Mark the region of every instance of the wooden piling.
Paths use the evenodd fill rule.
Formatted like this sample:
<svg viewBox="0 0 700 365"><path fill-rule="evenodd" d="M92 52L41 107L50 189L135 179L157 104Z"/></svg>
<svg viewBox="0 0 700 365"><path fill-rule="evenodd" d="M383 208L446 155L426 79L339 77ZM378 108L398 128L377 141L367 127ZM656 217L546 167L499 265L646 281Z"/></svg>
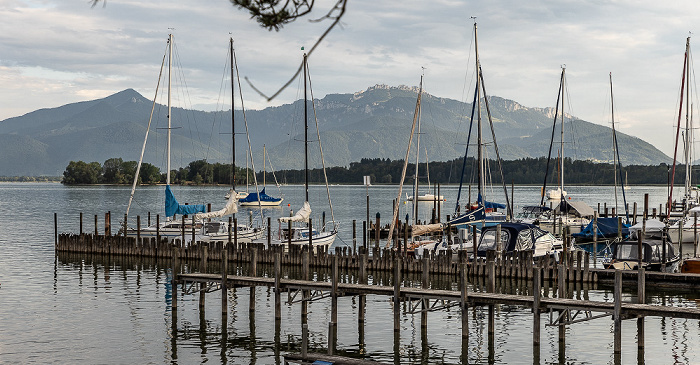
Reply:
<svg viewBox="0 0 700 365"><path fill-rule="evenodd" d="M469 334L468 315L468 307L467 276L466 251L459 251L459 271L460 277L461 303L460 301L462 324L462 341L468 341ZM426 327L427 325L427 317L426 319Z"/></svg>
<svg viewBox="0 0 700 365"><path fill-rule="evenodd" d="M622 270L615 270L614 293L614 311L613 315L614 325L614 354L618 357L621 353L621 348L622 344L621 335L622 320L621 315L622 293Z"/></svg>
<svg viewBox="0 0 700 365"><path fill-rule="evenodd" d="M54 213L54 230L55 246L55 250L59 249L58 248L58 236L57 217L57 213Z"/></svg>
<svg viewBox="0 0 700 365"><path fill-rule="evenodd" d="M541 268L537 267L533 269L533 309L532 307L533 315L533 351L537 358L539 356L540 350L541 336L540 332L541 326L540 320L541 320L540 308L541 292Z"/></svg>
<svg viewBox="0 0 700 365"><path fill-rule="evenodd" d="M281 321L281 291L280 287L281 271L281 250L277 249L274 255L274 277L275 281L274 285L275 310L275 321Z"/></svg>
<svg viewBox="0 0 700 365"><path fill-rule="evenodd" d="M250 248L250 271L249 275L253 277L257 277L257 272L258 248L257 244L253 244L249 246ZM256 291L256 287L251 285L249 292L249 313L255 313Z"/></svg>
<svg viewBox="0 0 700 365"><path fill-rule="evenodd" d="M333 255L332 276L331 305L331 321L329 322L329 326L328 351L329 355L333 355L335 351L336 342L337 336L337 332L338 300L338 281L339 277L338 266L338 255Z"/></svg>
<svg viewBox="0 0 700 365"><path fill-rule="evenodd" d="M637 292L638 304L646 304L646 296L645 283L646 277L644 268L640 267L638 270L638 285ZM644 351L645 345L645 324L644 317L641 316L637 318L637 327L638 333L637 337L638 345L638 350Z"/></svg>
<svg viewBox="0 0 700 365"><path fill-rule="evenodd" d="M421 289L429 289L429 264L428 259L426 254L422 259L422 272ZM428 321L427 316L427 312L429 307L429 303L427 298L423 298L421 301L421 328L426 330Z"/></svg>
<svg viewBox="0 0 700 365"><path fill-rule="evenodd" d="M394 333L397 334L400 332L400 297L401 275L401 260L396 259L394 263L394 292L393 303L394 325Z"/></svg>

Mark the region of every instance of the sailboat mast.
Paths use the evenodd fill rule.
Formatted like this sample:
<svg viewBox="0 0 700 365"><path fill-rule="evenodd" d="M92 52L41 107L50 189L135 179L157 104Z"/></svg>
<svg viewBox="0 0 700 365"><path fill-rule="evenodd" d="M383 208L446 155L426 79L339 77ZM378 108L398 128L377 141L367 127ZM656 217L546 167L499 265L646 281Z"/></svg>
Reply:
<svg viewBox="0 0 700 365"><path fill-rule="evenodd" d="M304 121L305 155L305 201L308 202L309 200L309 180L308 157L308 110L307 103L308 105L307 96L307 55L305 52L303 57L304 73Z"/></svg>
<svg viewBox="0 0 700 365"><path fill-rule="evenodd" d="M683 96L686 78L686 71L689 67L688 63L689 57L689 45L690 37L688 37L686 44L686 50L684 56L683 70L682 74L679 111L678 116L678 123L676 132L676 136L674 152L672 169L671 174L671 179L669 189L669 195L666 209L667 217L670 215L673 199L672 201L674 183L675 177L675 170L677 158L678 141L679 137L682 110L683 106Z"/></svg>
<svg viewBox="0 0 700 365"><path fill-rule="evenodd" d="M619 212L618 206L617 181L617 163L618 163L616 151L616 134L614 116L614 106L613 89L612 76L610 71L609 76L610 83L611 101L611 118L613 138L613 160L614 180L614 184L615 206L616 212Z"/></svg>
<svg viewBox="0 0 700 365"><path fill-rule="evenodd" d="M167 162L166 185L169 185L171 181L171 97L172 67L172 51L173 35L169 33L168 48L169 59L168 64L168 110L167 121L168 125L167 132Z"/></svg>
<svg viewBox="0 0 700 365"><path fill-rule="evenodd" d="M264 166L263 173L263 187L266 187L266 147L264 143L263 148L263 162Z"/></svg>
<svg viewBox="0 0 700 365"><path fill-rule="evenodd" d="M232 141L232 194L234 194L236 185L235 183L236 171L235 158L236 154L235 135L235 119L234 112L235 96L234 63L233 42L233 38L230 36L231 77L231 119L232 133L231 131Z"/></svg>
<svg viewBox="0 0 700 365"><path fill-rule="evenodd" d="M566 91L565 82L565 67L562 67L562 91L561 98L562 102L561 125L561 134L560 149L561 153L560 162L560 204L565 201L564 196L564 152L563 148L564 142L564 125L565 103L565 89Z"/></svg>
<svg viewBox="0 0 700 365"><path fill-rule="evenodd" d="M477 22L474 23L475 47L475 59L477 78L476 84L477 92L477 152L478 174L478 193L483 201L485 201L485 197L483 195L483 189L485 185L484 178L483 146L482 131L481 108L481 94L480 79L479 75L480 71L480 64L478 52Z"/></svg>
<svg viewBox="0 0 700 365"><path fill-rule="evenodd" d="M685 76L687 81L686 82L688 86L686 89L686 109L685 144L685 151L686 175L684 189L684 199L688 199L690 191L690 181L692 161L691 162L690 151L691 147L690 142L691 142L690 135L690 121L689 117L690 111L690 67L687 67ZM686 47L686 53L689 54L689 46L690 37L688 37Z"/></svg>
<svg viewBox="0 0 700 365"><path fill-rule="evenodd" d="M417 141L416 152L415 173L414 177L413 208L413 220L414 224L418 224L418 177L419 179L418 171L419 165L420 145L421 123L421 109L419 105L418 108L417 133L416 143ZM421 75L421 86L423 81L423 75ZM422 92L422 89L418 92Z"/></svg>

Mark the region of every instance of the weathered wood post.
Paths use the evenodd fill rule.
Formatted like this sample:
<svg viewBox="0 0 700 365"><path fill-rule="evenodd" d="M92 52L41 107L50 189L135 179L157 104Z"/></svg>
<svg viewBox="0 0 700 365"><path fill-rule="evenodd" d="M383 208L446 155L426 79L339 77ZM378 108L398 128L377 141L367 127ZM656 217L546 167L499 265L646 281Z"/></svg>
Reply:
<svg viewBox="0 0 700 365"><path fill-rule="evenodd" d="M80 218L79 227L79 234L82 235L83 233L83 212L80 212L80 215L79 220Z"/></svg>
<svg viewBox="0 0 700 365"><path fill-rule="evenodd" d="M156 234L157 244L159 245L161 240L160 231L160 221L159 214L157 214L156 217Z"/></svg>
<svg viewBox="0 0 700 365"><path fill-rule="evenodd" d="M421 260L422 266L422 274L421 289L426 290L429 288L429 263L428 258L429 254L428 254L427 249ZM421 301L421 331L426 331L427 329L428 318L427 317L427 312L429 308L429 302L427 298L423 298Z"/></svg>
<svg viewBox="0 0 700 365"><path fill-rule="evenodd" d="M567 257L566 252L563 256L563 260L559 266L558 279L557 283L558 285L558 298L566 298L566 276ZM558 328L558 333L559 347L561 353L565 347L566 331L566 327L562 323L564 319L560 311L560 316ZM565 356L560 353L560 359ZM566 242L564 246L566 247Z"/></svg>
<svg viewBox="0 0 700 365"><path fill-rule="evenodd" d="M353 249L352 253L355 254L357 253L357 245L356 226L356 221L357 220L353 219L352 224L352 235L353 245L352 249Z"/></svg>
<svg viewBox="0 0 700 365"><path fill-rule="evenodd" d="M306 246L302 246L302 280L308 281L310 274L309 261L309 257L311 250ZM308 316L308 302L310 294L310 290L302 290L301 315L301 320L302 324L306 324Z"/></svg>
<svg viewBox="0 0 700 365"><path fill-rule="evenodd" d="M126 214L124 214L123 224L121 228L122 228L123 232L123 237L126 237L127 235L127 227L128 227L127 223L128 219L128 215Z"/></svg>
<svg viewBox="0 0 700 365"><path fill-rule="evenodd" d="M257 277L257 269L258 245L254 243L249 246L250 248L250 273L249 275L253 277ZM250 286L249 295L249 311L250 315L254 315L255 311L256 293L256 286Z"/></svg>
<svg viewBox="0 0 700 365"><path fill-rule="evenodd" d="M331 306L331 320L329 323L328 350L328 354L332 356L335 352L335 350L337 339L337 326L338 304L338 274L339 276L338 267L338 256L337 252L333 255L332 274Z"/></svg>
<svg viewBox="0 0 700 365"><path fill-rule="evenodd" d="M693 231L694 237L693 241L694 247L693 257L697 257L698 243L698 238L697 233L698 235L697 228L697 222L698 218L697 216L697 212L695 212L694 215L694 220Z"/></svg>
<svg viewBox="0 0 700 365"><path fill-rule="evenodd" d="M641 266L638 270L638 282L637 295L639 304L646 304L645 277L645 269ZM638 350L642 352L642 356L645 346L645 324L644 317L640 316L637 320L637 326L638 334L637 338L638 342Z"/></svg>
<svg viewBox="0 0 700 365"><path fill-rule="evenodd" d="M228 248L236 240L231 236L236 233L237 229L237 219L230 217L228 219L228 238L227 242L224 242L222 246L221 268L222 272L221 286L222 296L221 301L222 307L221 309L222 313L222 323L227 317L228 312L227 297L228 292L227 287L228 263ZM235 194L235 191L230 193Z"/></svg>
<svg viewBox="0 0 700 365"><path fill-rule="evenodd" d="M614 293L614 311L613 315L614 323L614 355L616 359L619 359L621 352L621 334L622 320L621 315L622 293L622 270L615 270ZM620 363L617 360L616 363Z"/></svg>
<svg viewBox="0 0 700 365"><path fill-rule="evenodd" d="M637 224L637 202L634 202L633 205L633 220L632 224L634 225Z"/></svg>
<svg viewBox="0 0 700 365"><path fill-rule="evenodd" d="M536 266L533 270L533 341L533 356L534 360L533 363L539 363L540 354L541 334L540 335L541 327L540 301L541 299L541 268Z"/></svg>
<svg viewBox="0 0 700 365"><path fill-rule="evenodd" d="M111 236L111 223L110 221L111 219L109 210L106 214L105 212L105 236Z"/></svg>
<svg viewBox="0 0 700 365"><path fill-rule="evenodd" d="M291 252L292 240L292 224L291 220L288 221L287 230L287 238L288 252ZM290 212L289 215L290 217L293 216L293 212L290 208Z"/></svg>
<svg viewBox="0 0 700 365"><path fill-rule="evenodd" d="M309 218L308 225L309 228L308 233L309 238L308 241L308 245L310 249L313 249L313 227L312 218ZM291 254L292 250L291 246L291 242L289 248L288 252Z"/></svg>
<svg viewBox="0 0 700 365"><path fill-rule="evenodd" d="M99 234L98 225L98 215L94 215L94 235L96 238Z"/></svg>
<svg viewBox="0 0 700 365"><path fill-rule="evenodd" d="M380 214L378 211L376 214L375 237L375 247L379 248L380 234Z"/></svg>
<svg viewBox="0 0 700 365"><path fill-rule="evenodd" d="M201 248L201 267L200 272L207 273L208 248L205 244ZM207 283L200 283L199 285L200 293L199 308L202 313L205 308L205 293L206 293L204 289Z"/></svg>
<svg viewBox="0 0 700 365"><path fill-rule="evenodd" d="M359 284L367 285L367 269L366 271L367 263L368 251L366 247L363 247L359 256ZM363 293L359 295L358 316L358 322L361 328L365 327L364 326L365 316L365 309L366 297Z"/></svg>
<svg viewBox="0 0 700 365"><path fill-rule="evenodd" d="M401 274L401 261L397 258L394 263L394 291L393 306L394 316L394 332L396 336L400 331L400 296Z"/></svg>
<svg viewBox="0 0 700 365"><path fill-rule="evenodd" d="M137 215L137 222L136 231L137 237L136 235L137 240L137 244L141 242L141 219L139 215ZM126 224L125 226L125 237L126 235Z"/></svg>
<svg viewBox="0 0 700 365"><path fill-rule="evenodd" d="M59 249L58 248L58 236L57 217L57 213L54 213L54 232L55 250Z"/></svg>
<svg viewBox="0 0 700 365"><path fill-rule="evenodd" d="M469 334L468 315L468 293L467 289L468 281L467 283L466 260L466 251L460 250L459 253L459 268L460 278L461 300L460 304L461 306L462 330L462 342L468 341ZM466 363L466 358L464 360Z"/></svg>
<svg viewBox="0 0 700 365"><path fill-rule="evenodd" d="M179 252L176 246L174 244L170 246L172 247L171 275L172 305L173 315L175 318L178 304L177 297L178 296L177 289L178 262L178 254Z"/></svg>
<svg viewBox="0 0 700 365"><path fill-rule="evenodd" d="M495 274L495 251L489 250L487 253L486 263L487 265L487 293L495 293ZM488 304L488 343L489 353L492 354L493 352L495 341L495 308L493 304Z"/></svg>
<svg viewBox="0 0 700 365"><path fill-rule="evenodd" d="M304 360L307 356L308 348L308 324L303 322L302 327L302 342L301 355Z"/></svg>
<svg viewBox="0 0 700 365"><path fill-rule="evenodd" d="M362 245L365 249L369 246L367 245L368 241L367 236L368 236L367 227L368 222L367 221L363 221L363 245Z"/></svg>
<svg viewBox="0 0 700 365"><path fill-rule="evenodd" d="M275 307L275 321L279 323L281 319L281 290L280 286L281 272L281 249L277 248L274 254L274 275L275 285L274 289Z"/></svg>
<svg viewBox="0 0 700 365"><path fill-rule="evenodd" d="M267 219L267 246L268 248L271 247L271 217L268 216Z"/></svg>

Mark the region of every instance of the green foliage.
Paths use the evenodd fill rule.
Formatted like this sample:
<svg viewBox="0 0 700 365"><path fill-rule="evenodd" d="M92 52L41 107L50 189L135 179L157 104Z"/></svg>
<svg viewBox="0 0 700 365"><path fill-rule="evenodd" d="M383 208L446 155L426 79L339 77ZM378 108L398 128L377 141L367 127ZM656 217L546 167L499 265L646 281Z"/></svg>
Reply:
<svg viewBox="0 0 700 365"><path fill-rule="evenodd" d="M71 161L64 172L62 183L70 185L73 184L95 184L100 182L102 171L102 166L97 162L86 163L82 161Z"/></svg>
<svg viewBox="0 0 700 365"><path fill-rule="evenodd" d="M71 161L63 174L62 183L67 184L131 184L136 167L136 161L123 162L121 158L112 158L107 160L103 166L96 162L88 163ZM347 167L327 167L327 175L330 183L361 184L364 176L370 176L372 184L399 184L404 161L378 158L372 159L364 158L357 162L353 162ZM187 167L171 171L173 184L214 184L227 185L231 183L231 164L211 164L203 160L192 161ZM565 181L567 185L612 185L615 181L613 165L608 163L600 163L564 158ZM504 180L506 184L544 185L547 166L547 158L539 158L527 158L501 162ZM477 165L474 157L468 157L465 162L462 158L443 162L430 162L430 183L453 184L459 183L463 172L463 184L476 184ZM671 178L671 166L663 163L653 166L636 165L624 166L622 173L617 169L617 180L633 185L667 185ZM139 176L139 184L156 184L165 180L165 176L157 167L143 162ZM297 184L305 182L305 170L284 170L277 173L278 182ZM486 164L487 183L501 184L502 180L498 162L489 159ZM556 186L558 182L558 161L550 160L546 182L547 186ZM236 185L246 184L246 174L251 185L253 180L251 171L236 167ZM324 183L324 178L322 169L311 169L309 173L310 183ZM675 168L674 184L683 184L686 168L680 165ZM415 164L408 163L405 184L412 184L415 174ZM426 168L425 164L419 164L419 183L423 184L427 182ZM265 180L272 182L275 176L269 171L265 177L261 171L256 175L259 182ZM694 170L692 179L697 182L700 177Z"/></svg>

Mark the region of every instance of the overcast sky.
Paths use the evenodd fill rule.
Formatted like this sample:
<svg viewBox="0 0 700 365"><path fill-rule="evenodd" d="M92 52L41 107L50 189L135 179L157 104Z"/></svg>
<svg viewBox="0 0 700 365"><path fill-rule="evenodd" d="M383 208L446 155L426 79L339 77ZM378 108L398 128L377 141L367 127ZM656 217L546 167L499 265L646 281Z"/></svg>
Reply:
<svg viewBox="0 0 700 365"><path fill-rule="evenodd" d="M361 91L376 84L417 86L424 66L426 91L440 97L466 101L473 68L473 16L477 16L479 52L488 93L517 101L527 107L554 107L562 64L567 66L568 112L592 123L610 125L609 71L614 77L615 119L621 132L642 138L671 156L686 38L700 22L700 5L697 1L507 0L408 0L398 1L350 0L341 26L333 30L309 60L315 96ZM284 27L280 32L268 31L226 0L111 0L92 8L87 0L0 0L0 120L36 110L104 97L131 87L152 100L168 34L172 31L192 104L196 109L215 110L219 101L230 35L234 38L240 74L249 77L261 91L271 95L294 74L302 56L301 45L308 50L330 22L312 23L307 20L323 15L336 1L317 0L315 14ZM295 82L271 103L243 84L246 108L259 109L296 100L300 90Z"/></svg>

